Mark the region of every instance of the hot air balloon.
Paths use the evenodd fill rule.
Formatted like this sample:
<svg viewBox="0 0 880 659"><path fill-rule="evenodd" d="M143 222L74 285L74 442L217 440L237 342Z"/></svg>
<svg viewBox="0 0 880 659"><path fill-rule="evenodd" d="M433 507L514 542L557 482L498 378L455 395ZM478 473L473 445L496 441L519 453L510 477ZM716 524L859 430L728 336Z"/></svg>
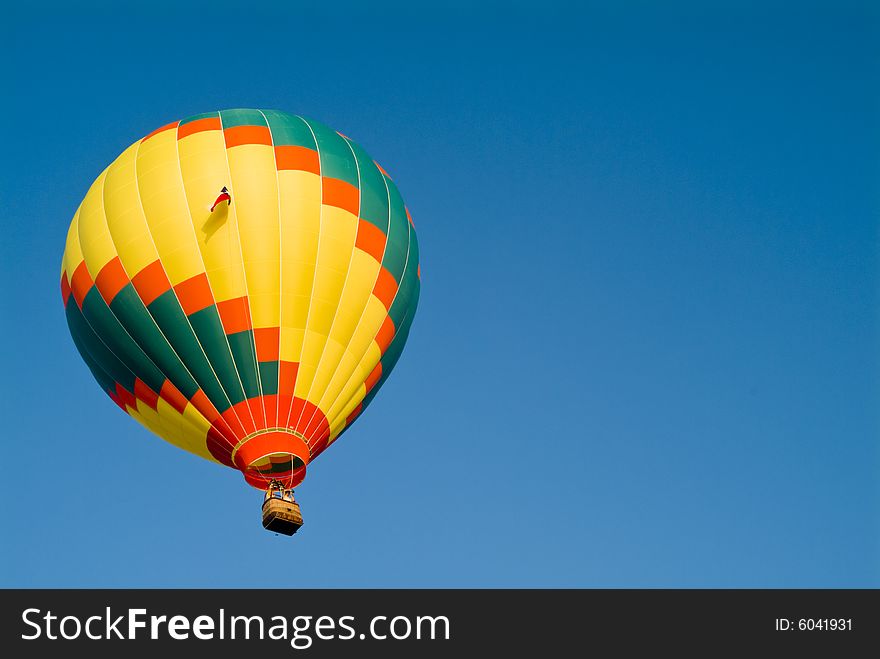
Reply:
<svg viewBox="0 0 880 659"><path fill-rule="evenodd" d="M303 523L292 490L303 481L308 465L347 430L373 399L399 359L417 308L420 284L418 243L410 214L388 173L351 139L317 122L274 110L235 109L196 115L161 127L131 145L96 178L72 219L63 256L61 288L67 321L75 345L100 386L120 408L163 439L198 456L241 472L246 482L264 492L263 526L291 536Z"/></svg>

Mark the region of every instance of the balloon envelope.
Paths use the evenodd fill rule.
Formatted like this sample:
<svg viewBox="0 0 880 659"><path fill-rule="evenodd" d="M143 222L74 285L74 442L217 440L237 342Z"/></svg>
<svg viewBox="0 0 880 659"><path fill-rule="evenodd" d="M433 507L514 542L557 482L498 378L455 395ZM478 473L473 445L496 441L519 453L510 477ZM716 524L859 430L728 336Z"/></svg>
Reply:
<svg viewBox="0 0 880 659"><path fill-rule="evenodd" d="M420 271L417 241L409 212L389 175L350 139L314 121L277 111L240 109L208 113L168 124L129 146L94 182L71 221L63 258L61 286L69 328L77 348L99 384L118 406L163 439L202 457L242 471L250 484L264 489L273 478L294 487L304 478L306 465L344 432L374 397L399 358L417 307Z"/></svg>

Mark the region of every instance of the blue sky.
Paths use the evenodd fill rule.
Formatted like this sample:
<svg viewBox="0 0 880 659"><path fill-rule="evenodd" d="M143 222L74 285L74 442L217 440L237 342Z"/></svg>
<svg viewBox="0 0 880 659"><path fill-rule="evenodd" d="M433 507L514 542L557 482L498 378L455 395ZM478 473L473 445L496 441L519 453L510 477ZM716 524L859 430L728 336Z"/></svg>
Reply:
<svg viewBox="0 0 880 659"><path fill-rule="evenodd" d="M0 30L4 91L0 169L3 381L3 477L0 481L0 586L509 587L880 587L880 419L878 415L878 219L880 215L880 15L866 3L803 4L795 13L781 5L632 3L603 6L448 4L429 11L371 3L371 11L336 3L333 11L265 2L241 7L216 2L184 9L160 2L132 14L42 6L27 15L8 9ZM391 172L413 214L421 245L422 289L419 311L402 360L374 403L348 434L315 462L298 494L307 524L293 540L267 534L259 526L260 496L234 472L200 460L156 439L118 410L91 379L67 332L58 286L63 241L71 216L92 180L126 145L160 125L195 113L234 107L276 108L316 118L357 140Z"/></svg>

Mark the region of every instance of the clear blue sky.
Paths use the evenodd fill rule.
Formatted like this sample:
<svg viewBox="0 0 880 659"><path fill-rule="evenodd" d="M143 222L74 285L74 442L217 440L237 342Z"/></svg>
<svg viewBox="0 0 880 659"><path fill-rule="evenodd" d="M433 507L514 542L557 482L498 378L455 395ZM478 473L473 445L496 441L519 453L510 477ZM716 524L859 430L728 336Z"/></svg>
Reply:
<svg viewBox="0 0 880 659"><path fill-rule="evenodd" d="M0 34L3 88L0 187L3 364L0 586L551 586L555 587L706 586L880 586L880 335L878 331L880 180L880 15L867 3L802 4L796 11L734 2L712 10L679 3L630 3L618 10L553 6L467 9L464 2L429 12L374 4L372 13L334 2L335 11L212 2L191 11L160 2L136 13L109 18L109 10L5 9ZM92 180L126 145L160 125L198 112L235 107L277 108L318 119L354 138L390 171L414 215L422 252L422 300L406 350L393 375L357 426L315 462L299 494L307 524L293 540L267 534L259 525L260 495L237 474L166 445L121 413L92 380L68 334L57 286L68 221Z"/></svg>

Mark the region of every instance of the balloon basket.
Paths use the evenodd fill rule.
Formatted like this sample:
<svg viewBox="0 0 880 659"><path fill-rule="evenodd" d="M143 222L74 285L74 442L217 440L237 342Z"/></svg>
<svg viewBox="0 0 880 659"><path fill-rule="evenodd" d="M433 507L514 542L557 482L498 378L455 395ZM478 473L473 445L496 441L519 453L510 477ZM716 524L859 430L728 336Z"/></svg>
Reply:
<svg viewBox="0 0 880 659"><path fill-rule="evenodd" d="M303 524L303 520L300 507L293 497L293 490L271 487L266 493L262 508L262 525L268 531L284 535L291 536L297 532Z"/></svg>

